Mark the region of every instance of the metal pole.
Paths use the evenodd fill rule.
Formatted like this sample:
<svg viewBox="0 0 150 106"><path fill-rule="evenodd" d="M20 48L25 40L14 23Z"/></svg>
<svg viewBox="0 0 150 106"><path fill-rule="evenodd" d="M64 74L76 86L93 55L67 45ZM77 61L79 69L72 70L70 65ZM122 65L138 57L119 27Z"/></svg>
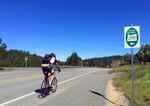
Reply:
<svg viewBox="0 0 150 106"><path fill-rule="evenodd" d="M27 67L27 59L26 61L26 69Z"/></svg>
<svg viewBox="0 0 150 106"><path fill-rule="evenodd" d="M131 58L132 70L132 106L134 106L134 69L133 56L133 48L131 48Z"/></svg>

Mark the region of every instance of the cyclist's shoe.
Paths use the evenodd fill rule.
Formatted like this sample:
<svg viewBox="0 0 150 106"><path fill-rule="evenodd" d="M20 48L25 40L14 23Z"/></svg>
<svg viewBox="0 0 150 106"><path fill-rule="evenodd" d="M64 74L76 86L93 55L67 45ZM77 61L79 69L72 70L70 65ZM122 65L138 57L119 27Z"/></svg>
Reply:
<svg viewBox="0 0 150 106"><path fill-rule="evenodd" d="M53 90L52 89L52 86L50 84L49 86L49 91Z"/></svg>

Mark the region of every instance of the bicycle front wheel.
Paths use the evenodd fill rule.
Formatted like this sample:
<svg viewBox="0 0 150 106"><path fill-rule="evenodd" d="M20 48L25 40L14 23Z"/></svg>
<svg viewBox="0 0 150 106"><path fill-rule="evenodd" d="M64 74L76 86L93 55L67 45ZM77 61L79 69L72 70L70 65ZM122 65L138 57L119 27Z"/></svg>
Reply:
<svg viewBox="0 0 150 106"><path fill-rule="evenodd" d="M51 89L52 93L56 92L57 88L57 79L55 77L52 81L51 86L52 88Z"/></svg>
<svg viewBox="0 0 150 106"><path fill-rule="evenodd" d="M49 91L49 82L44 80L43 79L41 86L41 96L43 96L48 95Z"/></svg>

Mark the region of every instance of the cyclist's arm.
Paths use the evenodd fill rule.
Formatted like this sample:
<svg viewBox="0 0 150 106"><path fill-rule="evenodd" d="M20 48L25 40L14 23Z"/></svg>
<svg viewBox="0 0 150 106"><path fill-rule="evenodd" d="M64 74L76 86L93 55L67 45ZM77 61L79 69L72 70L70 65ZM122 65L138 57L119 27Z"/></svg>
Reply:
<svg viewBox="0 0 150 106"><path fill-rule="evenodd" d="M60 70L58 63L55 63L56 66L59 72L61 72L61 68Z"/></svg>

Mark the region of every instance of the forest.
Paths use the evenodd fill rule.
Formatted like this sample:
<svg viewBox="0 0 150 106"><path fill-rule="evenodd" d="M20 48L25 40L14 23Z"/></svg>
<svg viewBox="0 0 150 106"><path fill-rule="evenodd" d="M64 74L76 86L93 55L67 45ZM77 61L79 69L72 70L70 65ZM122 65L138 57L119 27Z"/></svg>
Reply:
<svg viewBox="0 0 150 106"><path fill-rule="evenodd" d="M36 54L32 54L27 51L19 50L15 50L13 49L7 50L7 44L4 43L0 37L0 67L25 67L26 64L25 59L27 57L28 57L27 64L28 67L40 67L41 63L41 61L43 57ZM98 67L108 67L108 68L113 66L113 64L121 65L130 64L131 64L131 56L130 54L120 55L111 56L103 57L99 57L86 59L82 59L76 52L74 52L65 60L67 61L60 61L58 60L59 65L79 66ZM134 54L134 63L137 64L144 64L148 62L150 62L150 44L145 44L139 49L138 53Z"/></svg>

